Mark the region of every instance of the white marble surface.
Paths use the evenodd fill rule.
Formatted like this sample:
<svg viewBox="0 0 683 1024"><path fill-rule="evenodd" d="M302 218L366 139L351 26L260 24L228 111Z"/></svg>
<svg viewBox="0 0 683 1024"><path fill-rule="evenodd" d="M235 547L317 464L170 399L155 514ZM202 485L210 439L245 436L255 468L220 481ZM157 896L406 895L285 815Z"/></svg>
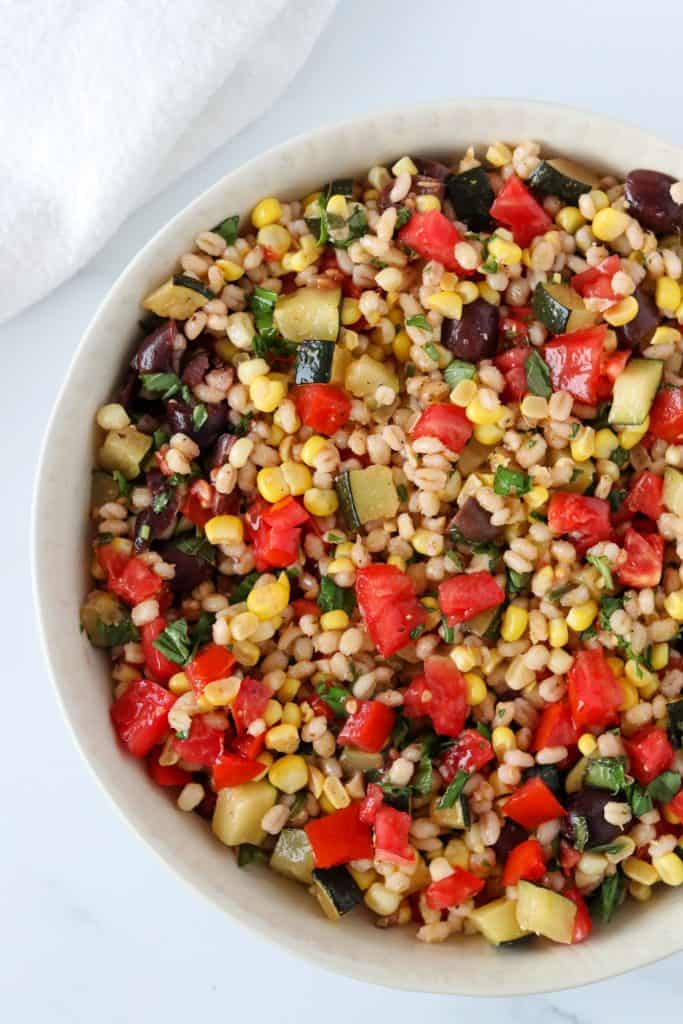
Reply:
<svg viewBox="0 0 683 1024"><path fill-rule="evenodd" d="M559 8L533 0L521 4L492 0L485 5L396 0L343 0L303 71L269 114L134 216L85 270L42 303L0 329L3 400L0 407L5 468L1 517L4 546L0 619L5 639L2 821L0 845L0 987L3 1019L14 1024L106 1024L145 1019L175 1022L233 1019L288 1022L313 1021L319 1012L326 1024L340 1024L358 1016L404 1024L419 1015L441 1023L471 1012L484 1024L505 1015L513 1022L577 1021L584 1024L615 1019L634 1021L656 1012L661 1021L677 1020L683 955L592 988L500 1003L394 993L327 975L247 935L182 885L133 836L91 779L71 742L54 699L37 644L28 573L28 511L38 447L52 401L75 344L116 275L157 228L220 175L274 143L310 128L374 108L459 95L522 96L573 103L629 120L681 144L679 48L683 16L678 0L659 0L655 16L636 20L644 4L625 0L617 7L570 0ZM501 955L501 971L515 967Z"/></svg>

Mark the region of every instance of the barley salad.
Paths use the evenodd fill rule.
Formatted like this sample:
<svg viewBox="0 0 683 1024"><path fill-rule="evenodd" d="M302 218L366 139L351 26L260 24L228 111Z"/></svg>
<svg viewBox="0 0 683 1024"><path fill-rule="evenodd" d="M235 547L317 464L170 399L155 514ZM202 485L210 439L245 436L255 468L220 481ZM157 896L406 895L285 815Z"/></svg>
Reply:
<svg viewBox="0 0 683 1024"><path fill-rule="evenodd" d="M99 449L92 490L92 589L81 607L81 623L93 644L110 652L113 684L112 723L120 741L183 811L202 815L243 867L261 861L314 895L333 921L364 904L380 927L411 925L424 943L480 932L494 946L525 942L534 934L568 945L588 939L595 921L609 922L626 896L645 903L657 885L683 885L683 640L683 346L682 183L655 170L633 170L624 181L541 151L537 143L496 143L447 163L408 155L356 178L335 180L294 202L265 196L242 222L238 213L198 236L174 275L144 298L139 340L116 400L98 409Z"/></svg>

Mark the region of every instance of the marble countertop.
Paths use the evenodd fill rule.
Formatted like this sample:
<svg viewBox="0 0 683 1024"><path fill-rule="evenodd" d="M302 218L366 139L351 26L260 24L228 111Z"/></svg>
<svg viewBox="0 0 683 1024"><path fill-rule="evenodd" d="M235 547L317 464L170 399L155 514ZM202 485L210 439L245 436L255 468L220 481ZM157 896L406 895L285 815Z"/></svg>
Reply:
<svg viewBox="0 0 683 1024"><path fill-rule="evenodd" d="M0 329L3 390L1 412L4 463L2 620L6 641L4 688L12 720L4 730L3 823L0 850L0 981L4 1019L15 1024L112 1024L132 1020L179 1022L249 1018L291 1024L320 1018L327 1024L341 1024L356 1016L405 1024L417 1015L437 1023L474 1011L480 1024L497 1021L503 1011L512 1022L576 1021L585 1024L613 1019L632 1022L654 1012L665 1021L680 1016L679 986L683 955L588 989L500 1002L407 994L378 989L330 975L296 960L246 933L186 888L132 835L84 767L61 718L38 647L28 572L28 511L37 452L51 404L77 341L111 283L140 247L168 218L225 172L276 142L339 118L409 102L465 95L514 96L553 99L628 119L676 142L681 142L679 48L683 15L678 0L659 0L656 19L640 19L643 4L625 0L618 7L573 0L561 10L573 24L571 30L546 3L443 4L434 0L409 5L402 0L343 0L303 70L267 115L138 212L83 271L38 305ZM501 970L514 968L501 956Z"/></svg>

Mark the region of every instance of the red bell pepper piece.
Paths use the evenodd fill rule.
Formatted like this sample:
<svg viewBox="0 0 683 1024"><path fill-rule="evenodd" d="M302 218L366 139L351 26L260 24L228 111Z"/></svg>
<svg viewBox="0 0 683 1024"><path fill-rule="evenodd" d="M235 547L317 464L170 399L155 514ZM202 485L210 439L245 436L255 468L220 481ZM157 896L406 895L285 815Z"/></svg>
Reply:
<svg viewBox="0 0 683 1024"><path fill-rule="evenodd" d="M320 617L321 613L321 609L317 602L306 598L298 598L292 602L291 606L293 610L295 619L299 620L305 615L311 615L315 617Z"/></svg>
<svg viewBox="0 0 683 1024"><path fill-rule="evenodd" d="M173 748L180 758L189 763L208 767L214 765L222 755L223 749L223 731L207 724L203 716L199 715L193 718L187 739L181 739L176 736L173 741Z"/></svg>
<svg viewBox="0 0 683 1024"><path fill-rule="evenodd" d="M484 570L478 572L458 574L439 584L438 591L439 606L449 625L455 625L468 620L480 613L500 605L505 599L505 593L492 575Z"/></svg>
<svg viewBox="0 0 683 1024"><path fill-rule="evenodd" d="M168 731L168 714L176 699L174 695L153 681L142 679L131 682L124 692L115 700L110 709L111 719L120 740L135 757L145 756L151 749L162 741Z"/></svg>
<svg viewBox="0 0 683 1024"><path fill-rule="evenodd" d="M574 722L577 727L592 726L606 727L618 721L620 707L623 701L623 692L606 659L602 648L590 650L582 650L577 653L568 674L568 696Z"/></svg>
<svg viewBox="0 0 683 1024"><path fill-rule="evenodd" d="M657 393L650 411L650 419L649 432L655 436L671 443L677 443L683 436L683 388L666 385Z"/></svg>
<svg viewBox="0 0 683 1024"><path fill-rule="evenodd" d="M617 569L617 576L620 582L625 586L640 588L655 586L660 582L663 568L663 558L665 543L664 538L656 533L644 535L637 532L633 529L628 528L624 537L623 546L627 556L626 562Z"/></svg>
<svg viewBox="0 0 683 1024"><path fill-rule="evenodd" d="M343 389L335 385L327 384L308 384L297 386L291 393L302 423L317 432L326 436L331 436L348 421L351 409L351 399Z"/></svg>
<svg viewBox="0 0 683 1024"><path fill-rule="evenodd" d="M329 722L334 720L335 716L334 712L328 703L317 694L313 694L308 698L308 702L311 706L316 716L323 716Z"/></svg>
<svg viewBox="0 0 683 1024"><path fill-rule="evenodd" d="M618 297L614 292L611 285L612 277L620 270L621 262L619 255L613 255L603 259L596 267L590 267L584 271L573 276L571 284L575 291L584 298L598 298L616 302Z"/></svg>
<svg viewBox="0 0 683 1024"><path fill-rule="evenodd" d="M475 729L466 729L459 737L454 746L448 749L441 759L440 768L440 773L448 784L459 771L473 772L478 771L494 757L494 752L491 743Z"/></svg>
<svg viewBox="0 0 683 1024"><path fill-rule="evenodd" d="M113 543L97 547L97 558L101 566L107 573L107 589L120 597L123 601L132 606L159 594L163 585L162 579L137 556L130 557L117 551Z"/></svg>
<svg viewBox="0 0 683 1024"><path fill-rule="evenodd" d="M550 370L550 377L553 390L567 392L580 402L595 405L599 398L599 385L603 364L604 342L607 329L605 323L594 327L588 328L561 335L546 343L543 349L543 356Z"/></svg>
<svg viewBox="0 0 683 1024"><path fill-rule="evenodd" d="M646 469L639 472L633 480L628 494L622 507L632 514L640 513L655 521L661 516L664 510L662 501L663 489L663 477L656 474L650 470Z"/></svg>
<svg viewBox="0 0 683 1024"><path fill-rule="evenodd" d="M361 821L369 825L373 825L375 821L377 813L383 802L384 796L381 787L374 783L369 783L367 787L365 798L361 802L359 816Z"/></svg>
<svg viewBox="0 0 683 1024"><path fill-rule="evenodd" d="M354 802L347 807L321 818L309 821L304 827L314 855L315 867L326 868L356 860L372 860L374 855L370 826L360 819L360 803Z"/></svg>
<svg viewBox="0 0 683 1024"><path fill-rule="evenodd" d="M582 853L578 851L565 840L561 838L559 852L559 860L562 871L565 877L570 877L581 858Z"/></svg>
<svg viewBox="0 0 683 1024"><path fill-rule="evenodd" d="M391 734L395 720L395 713L388 705L376 700L361 701L358 710L347 719L338 737L338 743L342 746L352 746L360 750L370 753L379 752L386 744Z"/></svg>
<svg viewBox="0 0 683 1024"><path fill-rule="evenodd" d="M357 570L355 587L358 605L370 636L382 656L387 658L409 643L411 631L425 622L426 612L417 599L414 585L410 577L395 566L380 564L373 564Z"/></svg>
<svg viewBox="0 0 683 1024"><path fill-rule="evenodd" d="M629 757L630 771L642 785L647 785L660 774L670 768L674 757L674 752L665 730L653 725L641 727L637 732L624 742Z"/></svg>
<svg viewBox="0 0 683 1024"><path fill-rule="evenodd" d="M156 648L153 642L166 627L167 622L164 616L158 616L157 618L141 627L141 643L145 659L145 665L148 675L160 682L166 682L180 670L180 666L166 658L161 651Z"/></svg>
<svg viewBox="0 0 683 1024"><path fill-rule="evenodd" d="M265 711L266 707L271 696L271 692L264 682L250 677L245 677L242 681L237 696L231 705L231 710L237 731L240 734L246 731L251 722L261 717Z"/></svg>
<svg viewBox="0 0 683 1024"><path fill-rule="evenodd" d="M530 831L547 821L565 816L566 812L547 785L539 777L532 777L511 795L503 807L503 814Z"/></svg>
<svg viewBox="0 0 683 1024"><path fill-rule="evenodd" d="M446 270L453 271L462 276L470 276L474 271L466 270L459 265L454 254L455 245L464 240L454 223L438 210L424 212L414 212L408 222L398 233L398 240L426 260L433 260L443 265Z"/></svg>
<svg viewBox="0 0 683 1024"><path fill-rule="evenodd" d="M516 846L510 851L505 864L502 879L503 886L514 886L521 880L535 881L541 879L546 871L546 864L541 845L536 838L530 838Z"/></svg>
<svg viewBox="0 0 683 1024"><path fill-rule="evenodd" d="M214 489L209 485L207 491L207 482L203 480L196 480L191 485L181 508L182 514L200 529L204 529L205 525L213 516Z"/></svg>
<svg viewBox="0 0 683 1024"><path fill-rule="evenodd" d="M307 522L310 518L308 513L302 505L292 496L288 496L272 505L265 504L261 517L263 522L272 528L285 530L300 526Z"/></svg>
<svg viewBox="0 0 683 1024"><path fill-rule="evenodd" d="M543 208L535 199L520 179L514 175L509 177L497 195L490 209L490 215L495 221L511 230L516 243L525 249L535 237L551 229L552 220Z"/></svg>
<svg viewBox="0 0 683 1024"><path fill-rule="evenodd" d="M265 747L265 732L257 735L253 736L246 732L233 738L230 744L231 750L247 760L255 760Z"/></svg>
<svg viewBox="0 0 683 1024"><path fill-rule="evenodd" d="M200 696L205 686L211 682L228 677L236 659L232 653L227 648L211 643L201 649L185 670L195 695Z"/></svg>
<svg viewBox="0 0 683 1024"><path fill-rule="evenodd" d="M580 891L575 888L562 890L561 895L570 900L576 905L577 909L575 919L571 944L577 944L582 942L589 937L592 931L592 922L587 905Z"/></svg>
<svg viewBox="0 0 683 1024"><path fill-rule="evenodd" d="M468 419L463 408L449 403L436 403L427 406L421 414L411 431L411 439L417 439L423 437L435 437L448 449L457 453L461 451L472 435L473 425Z"/></svg>
<svg viewBox="0 0 683 1024"><path fill-rule="evenodd" d="M161 749L151 750L147 760L147 771L151 779L158 785L163 787L178 786L182 786L192 780L192 774L176 765L160 765L159 760Z"/></svg>
<svg viewBox="0 0 683 1024"><path fill-rule="evenodd" d="M414 678L405 692L403 709L406 716L412 718L429 717L437 734L456 738L462 732L467 715L466 686L464 678L451 660L445 657L433 656L426 659L424 663L424 675Z"/></svg>
<svg viewBox="0 0 683 1024"><path fill-rule="evenodd" d="M400 865L414 864L415 859L415 852L408 841L411 818L409 814L383 804L377 809L374 822L375 836L375 858Z"/></svg>
<svg viewBox="0 0 683 1024"><path fill-rule="evenodd" d="M599 541L608 539L611 531L610 512L609 503L603 499L565 492L556 492L551 496L548 506L548 525L552 532L558 534L567 534L580 554Z"/></svg>
<svg viewBox="0 0 683 1024"><path fill-rule="evenodd" d="M217 791L223 788L238 786L251 780L264 771L265 766L260 762L243 757L238 754L229 752L222 754L212 767L212 777L213 787Z"/></svg>
<svg viewBox="0 0 683 1024"><path fill-rule="evenodd" d="M427 904L431 909L441 910L456 906L470 899L483 889L485 881L461 867L455 866L452 874L427 886L425 890L425 896Z"/></svg>
<svg viewBox="0 0 683 1024"><path fill-rule="evenodd" d="M255 564L258 571L264 571L270 568L286 568L296 560L299 553L301 533L300 525L310 520L308 514L294 497L288 497L272 506L260 498L251 504L245 516L248 537L252 542L254 548Z"/></svg>
<svg viewBox="0 0 683 1024"><path fill-rule="evenodd" d="M563 700L550 705L543 710L540 716L533 739L531 749L535 752L547 747L563 746L568 747L574 746L578 740L578 733L571 715L571 710L567 701Z"/></svg>

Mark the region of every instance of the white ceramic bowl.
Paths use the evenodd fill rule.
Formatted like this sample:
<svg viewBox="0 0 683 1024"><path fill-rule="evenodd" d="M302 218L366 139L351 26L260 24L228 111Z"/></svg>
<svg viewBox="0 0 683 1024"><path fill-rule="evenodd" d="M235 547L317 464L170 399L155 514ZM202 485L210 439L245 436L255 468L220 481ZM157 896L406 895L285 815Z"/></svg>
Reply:
<svg viewBox="0 0 683 1024"><path fill-rule="evenodd" d="M652 167L683 178L683 152L627 125L566 107L513 101L488 100L441 103L366 117L291 140L226 176L179 214L144 247L108 293L77 349L51 419L37 478L33 539L34 583L46 654L63 709L85 759L130 825L178 874L235 919L279 945L336 972L386 986L437 993L508 995L547 991L596 981L669 955L683 946L679 915L683 906L679 894L664 892L645 906L630 906L585 945L569 948L542 941L520 952L497 952L476 937L428 947L415 940L413 927L378 932L361 910L333 926L301 888L265 870L243 872L198 816L178 813L162 792L149 781L140 764L117 748L109 721L110 686L105 658L78 631L78 609L87 588L88 501L94 441L93 421L96 408L109 398L127 360L137 330L140 298L171 272L196 235L235 211L245 213L265 194L296 198L332 178L347 175L406 154L431 156L459 154L468 144L485 144L495 139L540 141L547 148L622 174L635 167Z"/></svg>

